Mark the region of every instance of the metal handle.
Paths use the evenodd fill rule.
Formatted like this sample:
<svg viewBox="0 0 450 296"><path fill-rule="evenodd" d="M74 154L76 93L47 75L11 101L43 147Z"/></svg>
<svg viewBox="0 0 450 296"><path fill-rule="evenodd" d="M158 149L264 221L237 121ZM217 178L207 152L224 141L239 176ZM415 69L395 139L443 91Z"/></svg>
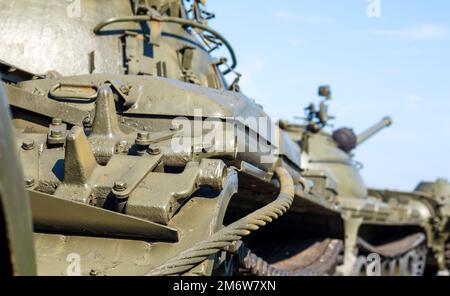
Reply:
<svg viewBox="0 0 450 296"><path fill-rule="evenodd" d="M52 87L49 91L49 95L54 98L59 99L78 99L83 102L92 101L96 99L98 95L98 87L94 85L82 85L72 84L58 83ZM93 90L93 92L88 92L85 90ZM58 89L61 89L61 91L57 92ZM67 90L63 91L65 87Z"/></svg>
<svg viewBox="0 0 450 296"><path fill-rule="evenodd" d="M219 33L208 26L189 20L179 18L162 16L142 15L138 15L136 16L132 16L111 18L99 23L93 30L95 34L100 34L103 28L113 23L130 22L155 21L170 23L174 23L189 27L197 28L207 32L213 35L222 42L226 47L230 54L232 60L232 64L228 69L223 72L223 76L231 72L236 68L237 62L236 55L231 45L226 38Z"/></svg>

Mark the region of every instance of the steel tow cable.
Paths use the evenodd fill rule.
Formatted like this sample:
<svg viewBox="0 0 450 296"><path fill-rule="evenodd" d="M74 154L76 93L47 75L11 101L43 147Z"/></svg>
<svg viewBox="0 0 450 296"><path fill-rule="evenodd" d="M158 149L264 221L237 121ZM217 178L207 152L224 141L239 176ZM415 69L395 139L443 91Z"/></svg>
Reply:
<svg viewBox="0 0 450 296"><path fill-rule="evenodd" d="M206 259L211 255L215 254L245 236L278 218L284 214L291 207L294 197L294 186L292 177L285 168L279 167L274 171L280 180L280 192L276 200L218 231L203 241L198 242L192 247L182 252L177 256L171 259L147 273L148 276L180 275L190 270Z"/></svg>

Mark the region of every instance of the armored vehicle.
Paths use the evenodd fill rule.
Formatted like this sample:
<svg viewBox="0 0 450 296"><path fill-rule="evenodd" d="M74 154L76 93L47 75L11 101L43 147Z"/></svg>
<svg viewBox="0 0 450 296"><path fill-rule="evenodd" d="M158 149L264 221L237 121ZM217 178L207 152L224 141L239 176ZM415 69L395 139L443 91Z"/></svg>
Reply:
<svg viewBox="0 0 450 296"><path fill-rule="evenodd" d="M2 1L0 5L0 64L1 84L10 107L15 137L11 146L12 131L2 131L1 193L3 218L10 249L2 248L2 263L14 274L63 275L322 275L361 273L368 262L363 255L378 253L383 270L392 274L423 274L427 251L440 252L430 248L438 231L432 219L437 216L433 198L422 192L407 194L368 190L363 183L350 151L382 126L377 126L357 138L350 129L337 130L332 136L323 130L329 120L324 101L318 110L310 105L307 125L275 124L259 106L240 91L236 56L228 40L207 24L215 15L205 10L205 1L155 0ZM330 98L330 89L321 87L320 94ZM15 151L22 166L23 174L16 168ZM229 56L218 57L224 48ZM2 121L8 120L2 110Z"/></svg>
<svg viewBox="0 0 450 296"><path fill-rule="evenodd" d="M449 275L450 263L450 224L449 220L450 214L450 184L448 180L441 178L433 182L422 182L416 187L415 192L418 194L424 195L433 200L433 203L435 208L436 214L433 218L433 223L436 231L435 238L431 246L435 253L438 266L439 274L445 275Z"/></svg>
<svg viewBox="0 0 450 296"><path fill-rule="evenodd" d="M338 273L348 275L365 274L375 259L380 261L380 270L375 270L377 274L392 275L423 275L426 269L431 275L439 271L444 275L447 271L445 264L445 242L448 238L448 221L447 217L448 197L448 184L443 180L433 183L422 183L412 192L404 192L366 188L359 171L363 165L354 160L353 152L358 146L383 129L392 124L391 118L387 117L358 135L350 128L341 128L330 132L326 131L330 120L334 118L328 115L327 101L331 99L331 91L329 86L321 86L318 95L325 98L317 107L312 103L306 109L305 124L300 125L282 121L280 125L301 148L301 165L303 177L322 176L329 179L327 187L334 191L333 202L338 206L344 226L345 235L344 258L343 263L338 269Z"/></svg>

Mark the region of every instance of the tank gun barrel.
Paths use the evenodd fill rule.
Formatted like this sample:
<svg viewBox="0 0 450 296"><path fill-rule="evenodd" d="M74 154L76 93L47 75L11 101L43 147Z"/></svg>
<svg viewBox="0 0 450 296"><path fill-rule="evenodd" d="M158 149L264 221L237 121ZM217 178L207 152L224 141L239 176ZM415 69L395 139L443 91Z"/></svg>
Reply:
<svg viewBox="0 0 450 296"><path fill-rule="evenodd" d="M369 128L364 131L357 136L357 145L361 144L379 132L386 127L388 127L392 124L392 120L391 118L387 116L388 117L384 117L381 121Z"/></svg>

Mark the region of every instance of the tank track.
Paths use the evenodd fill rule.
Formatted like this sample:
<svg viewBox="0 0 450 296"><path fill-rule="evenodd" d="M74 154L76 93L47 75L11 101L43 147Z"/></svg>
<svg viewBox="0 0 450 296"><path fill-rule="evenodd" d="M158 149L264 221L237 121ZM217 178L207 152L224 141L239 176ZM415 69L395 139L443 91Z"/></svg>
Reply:
<svg viewBox="0 0 450 296"><path fill-rule="evenodd" d="M286 259L271 263L268 262L254 253L241 242L240 245L234 255L237 257L239 266L235 273L244 276L320 276L333 275L338 264L343 246L342 240L331 239L327 239L313 245L305 250Z"/></svg>
<svg viewBox="0 0 450 296"><path fill-rule="evenodd" d="M372 253L380 255L381 265L381 275L386 276L423 276L425 269L428 249L425 244L426 238L423 233L418 233L406 237L399 240L381 245L375 246L372 245L360 238L358 240L358 244L360 249L360 253L365 254L358 257L354 270L353 275L362 275L366 274L365 269L367 265L366 261L367 257L366 255Z"/></svg>
<svg viewBox="0 0 450 296"><path fill-rule="evenodd" d="M450 269L450 241L448 242L447 243L445 247L445 256L446 266L449 271Z"/></svg>

